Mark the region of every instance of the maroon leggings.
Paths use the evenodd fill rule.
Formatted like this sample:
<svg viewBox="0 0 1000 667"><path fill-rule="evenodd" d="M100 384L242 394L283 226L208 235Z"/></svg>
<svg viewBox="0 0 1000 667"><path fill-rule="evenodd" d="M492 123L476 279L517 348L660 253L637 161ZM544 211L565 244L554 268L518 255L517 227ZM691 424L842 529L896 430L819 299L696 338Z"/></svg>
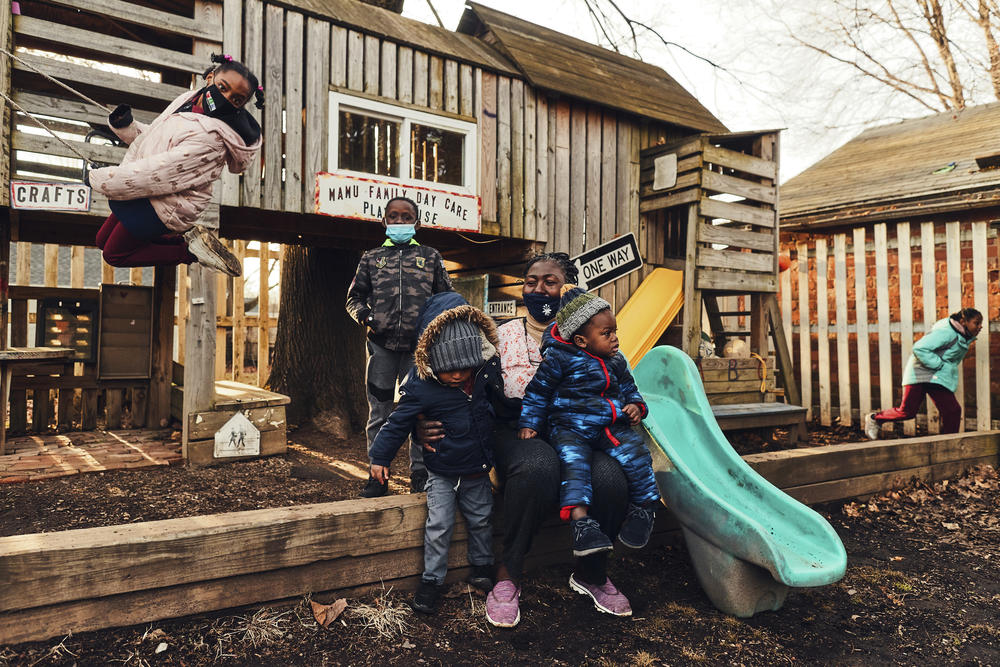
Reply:
<svg viewBox="0 0 1000 667"><path fill-rule="evenodd" d="M166 266L191 263L197 260L188 250L183 237L179 236L167 235L146 239L140 238L130 233L113 212L103 224L96 237L96 244L103 252L104 259L109 265L117 267Z"/></svg>
<svg viewBox="0 0 1000 667"><path fill-rule="evenodd" d="M959 432L962 410L953 392L940 385L932 383L919 383L903 386L902 402L898 408L889 408L873 415L873 419L878 422L886 422L913 419L924 400L925 396L929 396L939 410L941 419L941 433L955 433Z"/></svg>

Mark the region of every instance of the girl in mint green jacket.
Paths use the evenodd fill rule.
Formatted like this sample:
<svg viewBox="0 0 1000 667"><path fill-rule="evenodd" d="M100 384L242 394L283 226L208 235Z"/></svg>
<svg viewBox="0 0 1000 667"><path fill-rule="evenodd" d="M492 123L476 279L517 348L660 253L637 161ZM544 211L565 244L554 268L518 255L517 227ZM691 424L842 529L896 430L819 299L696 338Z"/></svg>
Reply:
<svg viewBox="0 0 1000 667"><path fill-rule="evenodd" d="M913 345L912 353L903 372L903 394L900 406L867 415L865 421L865 433L873 440L877 439L881 424L886 422L913 419L926 396L930 396L941 414L941 433L958 433L961 421L962 409L955 397L961 365L972 342L981 330L983 322L982 314L977 309L967 308L935 323L929 332Z"/></svg>

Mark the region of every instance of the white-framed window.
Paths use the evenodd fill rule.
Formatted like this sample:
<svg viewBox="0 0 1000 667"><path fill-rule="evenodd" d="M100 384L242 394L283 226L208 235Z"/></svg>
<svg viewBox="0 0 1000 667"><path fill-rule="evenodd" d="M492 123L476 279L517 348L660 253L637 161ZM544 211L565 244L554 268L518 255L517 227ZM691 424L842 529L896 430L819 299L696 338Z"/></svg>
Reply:
<svg viewBox="0 0 1000 667"><path fill-rule="evenodd" d="M475 123L330 91L330 127L328 153L329 171L352 173L398 183L432 187L473 195L478 194L477 159L477 127Z"/></svg>

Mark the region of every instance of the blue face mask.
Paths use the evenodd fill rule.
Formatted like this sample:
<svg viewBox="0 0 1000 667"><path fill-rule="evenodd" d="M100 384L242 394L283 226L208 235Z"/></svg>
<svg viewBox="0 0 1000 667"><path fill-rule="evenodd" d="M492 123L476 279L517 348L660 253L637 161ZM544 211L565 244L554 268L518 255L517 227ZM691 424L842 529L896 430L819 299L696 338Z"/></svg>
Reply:
<svg viewBox="0 0 1000 667"><path fill-rule="evenodd" d="M559 308L560 300L559 296L553 297L543 293L532 292L528 294L524 295L524 304L530 316L537 322L544 323L551 321L555 316Z"/></svg>
<svg viewBox="0 0 1000 667"><path fill-rule="evenodd" d="M409 242L413 237L415 233L415 224L388 224L386 227L386 235L389 240L395 244L404 244Z"/></svg>

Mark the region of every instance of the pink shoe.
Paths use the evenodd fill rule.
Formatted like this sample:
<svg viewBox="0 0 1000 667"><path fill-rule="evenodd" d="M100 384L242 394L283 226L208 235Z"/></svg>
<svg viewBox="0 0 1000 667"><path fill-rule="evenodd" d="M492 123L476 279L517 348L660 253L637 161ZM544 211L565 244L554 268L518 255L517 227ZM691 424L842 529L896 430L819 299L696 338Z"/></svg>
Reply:
<svg viewBox="0 0 1000 667"><path fill-rule="evenodd" d="M500 580L496 584L486 597L486 619L493 625L499 627L514 627L520 622L519 603L520 588L510 580Z"/></svg>
<svg viewBox="0 0 1000 667"><path fill-rule="evenodd" d="M574 574L570 576L569 584L572 589L581 594L588 595L593 601L595 606L599 611L617 616L632 616L632 611L628 599L618 591L609 578L600 586L594 586L577 579Z"/></svg>

